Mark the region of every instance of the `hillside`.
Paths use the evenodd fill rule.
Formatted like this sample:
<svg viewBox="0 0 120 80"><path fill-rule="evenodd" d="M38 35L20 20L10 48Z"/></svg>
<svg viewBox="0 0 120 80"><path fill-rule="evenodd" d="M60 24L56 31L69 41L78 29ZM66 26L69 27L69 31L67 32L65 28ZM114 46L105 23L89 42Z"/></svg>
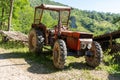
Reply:
<svg viewBox="0 0 120 80"><path fill-rule="evenodd" d="M98 35L101 34L105 33L109 33L110 32L118 29L118 25L117 27L114 23L113 25L112 23L114 19L115 18L119 16L120 16L120 14L108 13L99 12L93 11L89 11L76 9L74 8L71 13L71 16L70 21L71 22L73 21L71 20L75 20L75 23L71 23L70 22L70 25L71 28L77 28L77 30L84 31L86 31L94 33ZM42 3L42 0L30 0L31 6L33 7ZM65 5L57 2L56 2L48 0L44 0L43 4L44 3L46 4L61 5Z"/></svg>
<svg viewBox="0 0 120 80"><path fill-rule="evenodd" d="M75 8L74 7L71 13L70 22L71 31L72 30L85 31L94 33L96 35L107 33L112 32L110 31L118 30L119 26L119 24L116 24L118 25L111 23L113 22L115 18L120 17L120 14L108 13L99 12L93 11L80 10ZM23 0L25 1L19 0L15 0L14 5L13 12L13 16L11 30L15 30L20 31L27 34L29 32L31 24L33 23L34 9L34 7L40 5L42 3L46 4L59 5L65 5L63 4L49 0ZM8 3L6 4L1 7L0 8L0 23L5 23L0 25L1 29L5 28L8 25L6 24L8 19L9 3ZM44 17L46 17L45 19L49 18L50 20L51 22L49 22L46 24L50 25L50 23L51 23L53 19L53 15L52 17L49 13ZM5 8L4 13L4 15L2 15L3 13L2 9ZM4 2L6 3L5 0ZM8 6L6 5L8 4Z"/></svg>

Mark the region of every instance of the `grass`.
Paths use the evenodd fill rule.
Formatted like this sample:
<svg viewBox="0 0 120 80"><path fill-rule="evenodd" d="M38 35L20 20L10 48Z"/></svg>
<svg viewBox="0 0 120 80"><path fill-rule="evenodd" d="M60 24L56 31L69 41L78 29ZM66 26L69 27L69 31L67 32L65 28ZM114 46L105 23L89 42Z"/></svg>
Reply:
<svg viewBox="0 0 120 80"><path fill-rule="evenodd" d="M31 53L29 52L28 47L18 42L8 41L10 42L4 43L0 42L0 48L3 48L9 51L11 53L7 55L6 54L6 58L24 58L29 65L30 63L31 67L27 70L34 73L41 73L41 72L42 71L34 70L34 68L36 65L37 64L41 65L45 69L42 73L46 74L53 73L53 72L57 72L62 71L57 69L56 69L53 64L52 59L52 54L50 54L51 52L46 51L38 57L37 57ZM88 66L86 64L84 57L76 58L72 56L68 56L67 59L65 66L66 64L66 66L64 70L62 70L63 72L66 71L78 70L82 70L82 74L81 75L77 75L75 76L77 80L80 76L84 76L82 78L86 80L100 80L89 73L91 72L89 70L104 70L108 72L110 74L120 74L120 62L119 64L120 58L120 52L116 53L114 54L116 55L108 55L109 51L109 50L105 52L104 53L103 63L99 66L95 68L95 69Z"/></svg>
<svg viewBox="0 0 120 80"><path fill-rule="evenodd" d="M120 58L120 52L109 54L110 50L108 50L104 52L103 64L102 64L95 69L98 69L105 70L111 74L118 74L119 73L120 75L120 62L119 64Z"/></svg>
<svg viewBox="0 0 120 80"><path fill-rule="evenodd" d="M43 50L46 52L40 55L41 56L37 56L33 53L30 53L28 49L28 46L22 44L18 42L10 41L6 42L0 42L0 48L2 48L9 52L10 53L4 56L7 58L24 58L27 62L28 60L28 64L33 65L33 63L36 64L36 63L44 65L44 67L48 66L50 67L45 69L48 71L55 71L55 69L51 69L54 67L52 62L52 58L51 53L50 55L47 51ZM47 53L49 54L46 54Z"/></svg>

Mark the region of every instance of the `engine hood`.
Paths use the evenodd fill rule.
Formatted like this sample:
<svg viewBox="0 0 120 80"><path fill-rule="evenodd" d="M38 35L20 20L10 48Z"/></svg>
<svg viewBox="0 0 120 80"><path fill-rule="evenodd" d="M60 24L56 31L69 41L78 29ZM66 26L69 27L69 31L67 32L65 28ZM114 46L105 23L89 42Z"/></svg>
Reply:
<svg viewBox="0 0 120 80"><path fill-rule="evenodd" d="M91 33L84 32L80 32L68 31L63 31L62 30L61 35L66 36L77 38L93 38L93 34Z"/></svg>

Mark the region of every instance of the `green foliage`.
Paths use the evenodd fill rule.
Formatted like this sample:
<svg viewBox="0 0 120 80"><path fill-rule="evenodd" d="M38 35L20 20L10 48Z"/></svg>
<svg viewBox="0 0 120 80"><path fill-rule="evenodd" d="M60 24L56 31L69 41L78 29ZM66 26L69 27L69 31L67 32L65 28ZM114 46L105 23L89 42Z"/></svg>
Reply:
<svg viewBox="0 0 120 80"><path fill-rule="evenodd" d="M119 17L120 15L118 14L106 13L102 13L94 11L83 11L76 9L74 9L72 13L72 16L75 16L76 20L76 24L77 23L82 26L76 26L81 28L82 27L83 27L96 35L98 35L111 32L118 29L118 28L119 27L112 23L112 22L115 17Z"/></svg>
<svg viewBox="0 0 120 80"><path fill-rule="evenodd" d="M70 24L71 30L84 31L91 32L95 34L96 35L98 35L111 32L120 28L119 23L114 24L111 22L113 22L115 18L120 17L120 14L107 13L92 11L81 10L77 9L73 9L71 13ZM42 3L46 4L61 5L63 6L63 4L60 4L60 3L48 0L15 0L14 4L13 13L12 26L12 30L15 30L23 32L27 34L29 31L30 27L33 22L34 12L34 7L40 5ZM4 15L2 18L2 14L0 14L0 23L3 22L7 23L9 10L9 1L7 0L0 0L0 5L1 5L0 9L0 13L3 13L2 12L3 7L5 9L4 11ZM43 17L43 18L42 22L47 26L50 28L51 28L55 25L57 24L57 20L53 17L58 14L54 13L52 16L51 13L47 12ZM76 29L73 29L74 28Z"/></svg>
<svg viewBox="0 0 120 80"><path fill-rule="evenodd" d="M13 23L12 29L18 31L20 31L27 34L29 32L31 25L33 21L33 16L34 12L33 8L31 8L29 3L28 0L16 0L14 4L14 9L13 18L12 25Z"/></svg>
<svg viewBox="0 0 120 80"><path fill-rule="evenodd" d="M28 0L14 0L13 14L12 23L11 30L15 30L20 31L26 33L28 33L29 30L32 22L33 22L33 11L34 13L33 8L31 8ZM8 17L10 5L10 1L8 0L3 0L5 1L1 0L0 1L0 5L3 7L0 7L0 13L3 13L0 15L1 19L0 17L0 22L1 26L0 24L1 29L4 29L2 27L8 28L6 26L8 25L3 25L8 23ZM4 12L3 10L4 8Z"/></svg>
<svg viewBox="0 0 120 80"><path fill-rule="evenodd" d="M8 28L6 26L7 19L8 21L8 17L9 5L9 0L3 0L5 1L1 0L0 1L0 29L7 30L4 28Z"/></svg>
<svg viewBox="0 0 120 80"><path fill-rule="evenodd" d="M56 17L54 16L58 13L54 13L51 11L52 12L47 11L49 12L45 11L47 12L44 11L42 19L42 23L46 25L48 28L53 28L56 24L57 26L57 18L56 20L57 15Z"/></svg>
<svg viewBox="0 0 120 80"><path fill-rule="evenodd" d="M20 43L21 42L16 42L12 41L4 42L0 41L0 47L8 50L11 49L13 49L17 48L15 49L23 48L26 46Z"/></svg>
<svg viewBox="0 0 120 80"><path fill-rule="evenodd" d="M116 17L113 21L112 23L116 25L118 28L119 31L120 29L120 17Z"/></svg>
<svg viewBox="0 0 120 80"><path fill-rule="evenodd" d="M112 74L119 73L120 73L120 62L119 64L120 56L120 52L116 53L111 54L113 55L109 54L110 50L111 49L107 50L104 54L104 60L103 58L104 62L104 67L103 65L98 67L100 68L101 67L102 69L107 71Z"/></svg>
<svg viewBox="0 0 120 80"><path fill-rule="evenodd" d="M73 28L77 28L75 29L70 29L72 30L83 31L81 30L94 33L96 35L98 35L111 32L118 29L118 26L117 26L111 22L115 19L113 18L115 18L120 16L119 14L110 13L106 13L93 11L88 11L76 9L73 9L71 13L73 14L71 14L70 23L70 27ZM59 3L58 3L48 0L44 0L42 3L42 0L30 0L31 5L33 6L37 6L41 4L41 3L59 5L64 5ZM52 21L53 16L52 19L49 15L47 16L46 14L47 18L45 19L48 19ZM46 20L44 20L47 25L51 25L48 23L50 22L46 23Z"/></svg>

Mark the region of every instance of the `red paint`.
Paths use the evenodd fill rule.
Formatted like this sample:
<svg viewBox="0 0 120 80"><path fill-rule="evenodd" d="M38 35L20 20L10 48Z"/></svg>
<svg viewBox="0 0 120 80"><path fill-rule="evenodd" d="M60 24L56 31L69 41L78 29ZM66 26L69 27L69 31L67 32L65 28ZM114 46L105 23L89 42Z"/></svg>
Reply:
<svg viewBox="0 0 120 80"><path fill-rule="evenodd" d="M80 50L80 42L79 37L80 39L80 33L78 32L66 31L61 33L63 34L61 35L67 36L67 44L68 48L72 49L73 50Z"/></svg>

